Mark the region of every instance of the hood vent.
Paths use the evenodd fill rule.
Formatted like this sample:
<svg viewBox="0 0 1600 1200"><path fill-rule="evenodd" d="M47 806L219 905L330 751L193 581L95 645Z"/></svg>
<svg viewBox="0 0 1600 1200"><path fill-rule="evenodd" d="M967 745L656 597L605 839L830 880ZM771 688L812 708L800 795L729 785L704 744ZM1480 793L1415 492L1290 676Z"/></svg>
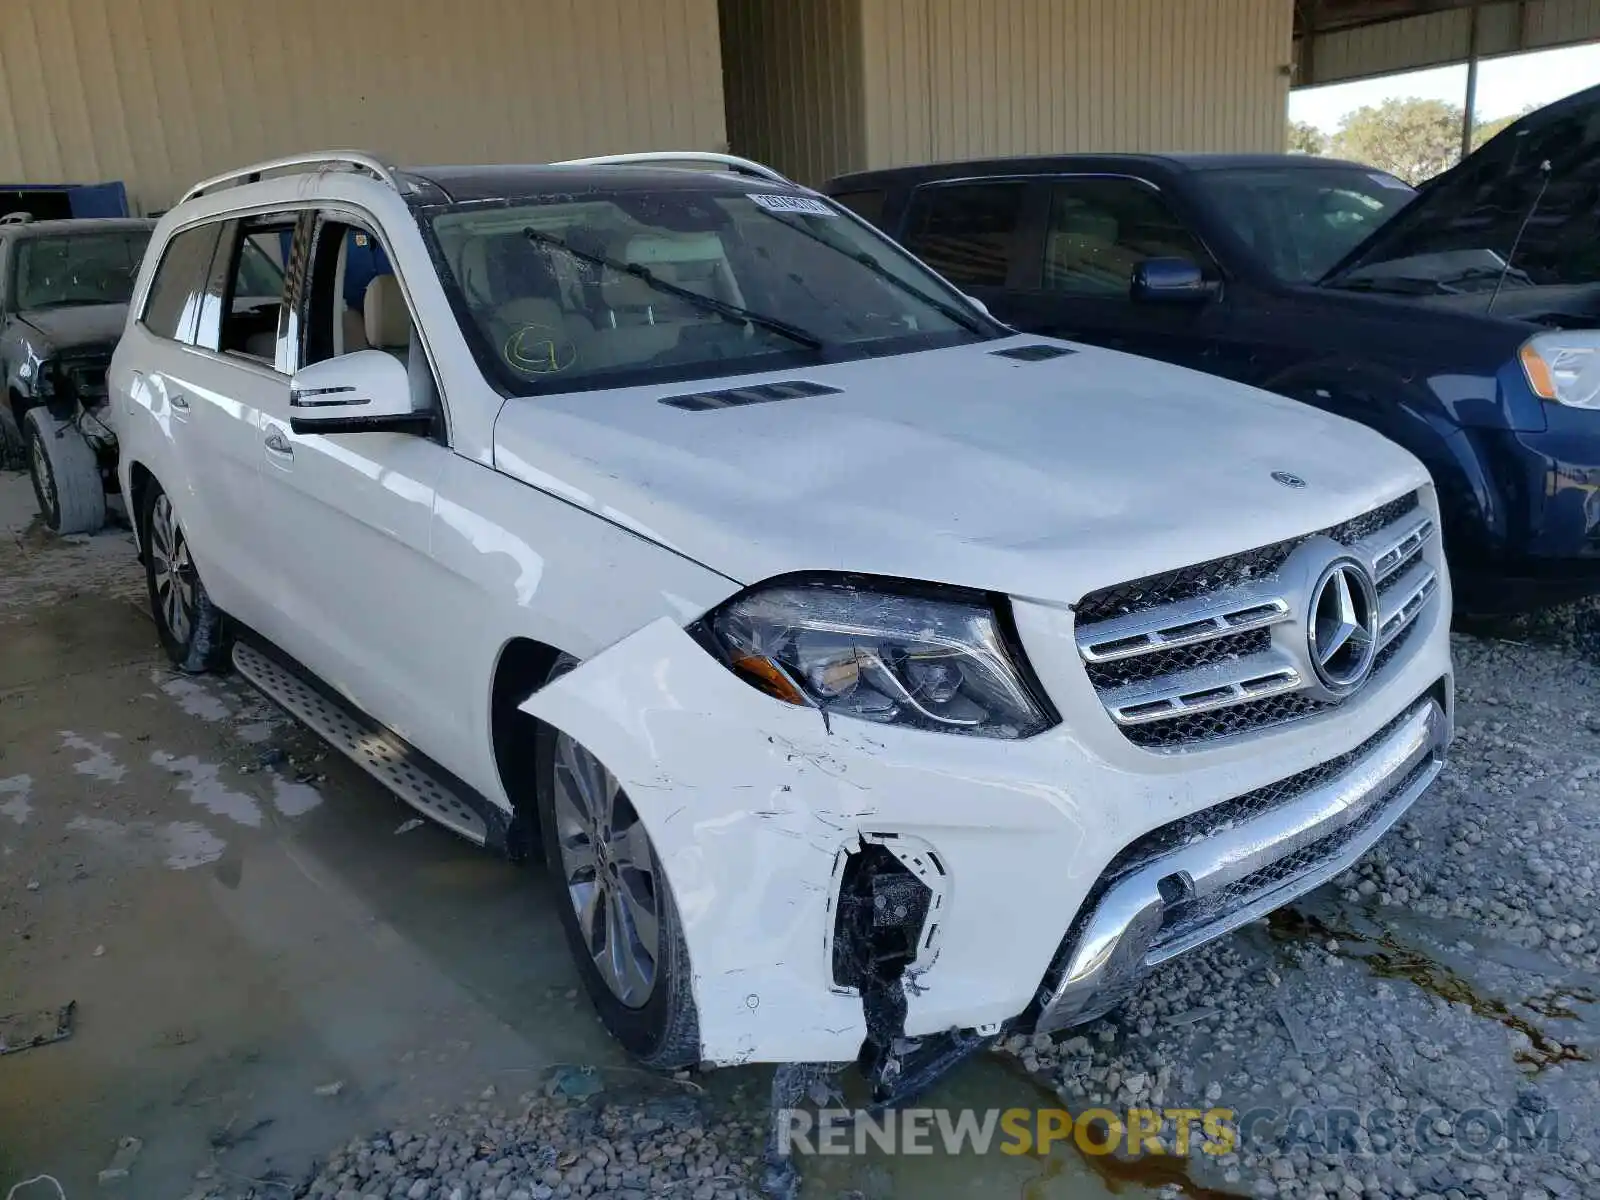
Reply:
<svg viewBox="0 0 1600 1200"><path fill-rule="evenodd" d="M1012 359L1023 362L1037 362L1049 360L1077 353L1074 349L1046 344L1032 344L997 350L990 352L993 356Z"/></svg>
<svg viewBox="0 0 1600 1200"><path fill-rule="evenodd" d="M842 389L801 380L756 385L719 391L695 393L662 398L659 403L690 411L701 411L779 401L797 398L839 393Z"/></svg>

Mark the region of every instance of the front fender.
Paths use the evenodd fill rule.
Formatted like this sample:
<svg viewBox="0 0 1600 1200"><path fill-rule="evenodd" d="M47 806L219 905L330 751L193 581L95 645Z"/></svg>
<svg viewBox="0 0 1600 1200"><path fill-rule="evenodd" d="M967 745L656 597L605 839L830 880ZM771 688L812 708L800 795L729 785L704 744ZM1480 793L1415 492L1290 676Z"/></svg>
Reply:
<svg viewBox="0 0 1600 1200"><path fill-rule="evenodd" d="M704 1060L720 1064L756 1061L847 1061L855 1058L867 1033L861 999L832 986L827 941L833 878L848 848L859 844L860 822L875 810L875 778L857 778L849 764L872 758L866 725L838 720L828 734L816 710L792 706L757 692L718 663L671 620L661 617L540 690L521 705L523 711L570 735L595 754L620 781L649 833L685 928Z"/></svg>
<svg viewBox="0 0 1600 1200"><path fill-rule="evenodd" d="M1480 558L1492 554L1508 535L1508 509L1487 454L1480 444L1487 428L1506 428L1509 415L1500 405L1509 392L1505 382L1494 377L1406 377L1383 366L1329 360L1290 369L1264 385L1271 390L1371 427L1419 458L1435 481L1450 559Z"/></svg>

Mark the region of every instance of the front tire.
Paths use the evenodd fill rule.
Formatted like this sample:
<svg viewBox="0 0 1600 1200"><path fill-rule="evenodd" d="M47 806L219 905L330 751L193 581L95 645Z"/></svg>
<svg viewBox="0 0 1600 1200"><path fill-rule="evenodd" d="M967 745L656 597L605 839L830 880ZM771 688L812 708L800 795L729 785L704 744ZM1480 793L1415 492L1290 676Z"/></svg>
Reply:
<svg viewBox="0 0 1600 1200"><path fill-rule="evenodd" d="M58 421L43 407L34 407L25 414L27 433L29 469L38 506L50 529L57 534L94 533L104 526L106 519L106 498L96 453L73 422Z"/></svg>
<svg viewBox="0 0 1600 1200"><path fill-rule="evenodd" d="M697 1064L700 1056L698 1017L692 994L689 960L680 916L643 822L620 784L587 749L563 733L541 723L536 736L535 760L539 817L547 869L553 882L564 931L587 993L605 1027L642 1066L668 1071ZM554 668L551 679L571 668L575 661L564 657Z"/></svg>
<svg viewBox="0 0 1600 1200"><path fill-rule="evenodd" d="M169 498L159 484L151 480L144 492L139 520L151 609L162 645L175 668L191 675L220 670L227 663L230 649L225 616L211 601L192 558L186 535Z"/></svg>

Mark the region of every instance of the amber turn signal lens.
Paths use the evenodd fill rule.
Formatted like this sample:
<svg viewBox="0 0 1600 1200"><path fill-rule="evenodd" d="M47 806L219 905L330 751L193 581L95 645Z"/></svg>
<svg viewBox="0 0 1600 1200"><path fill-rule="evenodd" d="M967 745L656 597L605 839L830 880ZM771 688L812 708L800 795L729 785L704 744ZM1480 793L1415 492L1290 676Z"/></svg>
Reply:
<svg viewBox="0 0 1600 1200"><path fill-rule="evenodd" d="M735 670L746 675L761 690L781 700L796 705L805 705L808 701L779 667L768 658L756 655L745 655L734 660L732 664Z"/></svg>
<svg viewBox="0 0 1600 1200"><path fill-rule="evenodd" d="M1550 368L1538 350L1531 345L1523 345L1518 353L1530 386L1537 396L1547 400L1557 400L1558 392Z"/></svg>

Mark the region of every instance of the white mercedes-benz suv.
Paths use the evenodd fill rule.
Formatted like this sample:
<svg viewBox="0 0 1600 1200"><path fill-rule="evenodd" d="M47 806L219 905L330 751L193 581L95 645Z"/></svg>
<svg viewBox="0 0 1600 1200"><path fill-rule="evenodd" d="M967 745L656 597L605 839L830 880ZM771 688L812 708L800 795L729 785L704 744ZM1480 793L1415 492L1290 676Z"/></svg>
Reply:
<svg viewBox="0 0 1600 1200"><path fill-rule="evenodd" d="M1014 333L858 218L762 167L717 155L648 155L545 165L398 170L360 153L267 162L196 186L158 224L109 377L121 462L162 643L180 670L234 668L421 811L478 844L545 864L587 990L609 1030L645 1064L860 1061L883 1090L935 1057L1013 1030L1054 1030L1107 1011L1143 971L1271 910L1347 867L1395 821L1438 773L1451 731L1450 599L1430 478L1412 456L1356 424L1217 378L1100 349Z"/></svg>

